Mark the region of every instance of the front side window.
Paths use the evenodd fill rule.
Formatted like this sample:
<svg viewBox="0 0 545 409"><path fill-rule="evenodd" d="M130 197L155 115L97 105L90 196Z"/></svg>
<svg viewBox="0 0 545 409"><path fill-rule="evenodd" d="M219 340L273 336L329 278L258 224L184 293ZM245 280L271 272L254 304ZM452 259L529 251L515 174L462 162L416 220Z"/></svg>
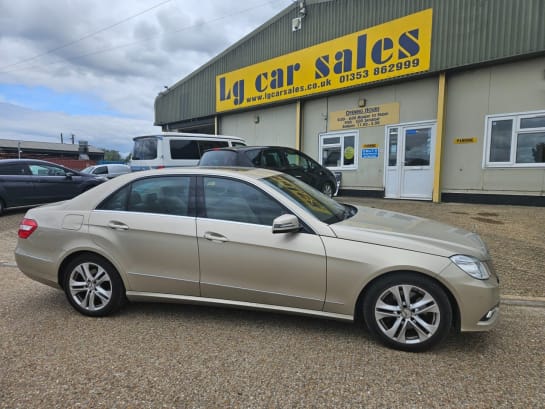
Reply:
<svg viewBox="0 0 545 409"><path fill-rule="evenodd" d="M357 163L358 131L351 131L349 132L338 132L323 134L320 135L320 163L324 166L333 169L344 170L357 169Z"/></svg>
<svg viewBox="0 0 545 409"><path fill-rule="evenodd" d="M299 153L295 151L286 151L286 159L288 163L289 166L292 167L301 168L307 170L311 168L311 164L308 159L303 156Z"/></svg>
<svg viewBox="0 0 545 409"><path fill-rule="evenodd" d="M36 164L30 164L29 167L32 175L39 176L66 176L66 172L63 168L55 166L50 165Z"/></svg>
<svg viewBox="0 0 545 409"><path fill-rule="evenodd" d="M204 205L205 218L272 226L273 220L280 215L287 213L283 206L264 192L255 187L243 182L231 179L218 177L203 177Z"/></svg>
<svg viewBox="0 0 545 409"><path fill-rule="evenodd" d="M539 112L537 113L528 113L505 116L492 116L487 118L487 130L486 139L487 143L486 160L485 159L486 166L493 167L497 166L506 167L538 167L545 166L545 112Z"/></svg>

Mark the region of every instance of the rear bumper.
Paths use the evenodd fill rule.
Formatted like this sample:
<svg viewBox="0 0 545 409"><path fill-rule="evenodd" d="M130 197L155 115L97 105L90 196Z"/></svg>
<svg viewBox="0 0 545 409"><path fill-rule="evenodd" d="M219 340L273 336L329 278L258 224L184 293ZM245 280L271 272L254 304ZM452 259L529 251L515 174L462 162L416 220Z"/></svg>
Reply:
<svg viewBox="0 0 545 409"><path fill-rule="evenodd" d="M58 276L56 266L52 261L36 257L25 253L22 249L18 247L15 252L15 259L18 267L25 275L34 280L55 288L61 288L58 282Z"/></svg>

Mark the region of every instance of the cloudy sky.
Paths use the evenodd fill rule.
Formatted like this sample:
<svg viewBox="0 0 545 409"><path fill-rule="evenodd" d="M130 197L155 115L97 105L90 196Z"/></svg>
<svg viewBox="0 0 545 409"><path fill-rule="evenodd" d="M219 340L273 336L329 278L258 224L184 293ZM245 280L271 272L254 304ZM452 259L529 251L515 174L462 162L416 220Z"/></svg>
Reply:
<svg viewBox="0 0 545 409"><path fill-rule="evenodd" d="M293 0L49 0L0 0L0 139L9 139L60 142L60 135L75 135L75 140L87 140L92 146L118 150L126 155L131 149L133 136L159 131L153 124L154 117L153 106L155 97L165 86L174 84L285 8L293 4Z"/></svg>

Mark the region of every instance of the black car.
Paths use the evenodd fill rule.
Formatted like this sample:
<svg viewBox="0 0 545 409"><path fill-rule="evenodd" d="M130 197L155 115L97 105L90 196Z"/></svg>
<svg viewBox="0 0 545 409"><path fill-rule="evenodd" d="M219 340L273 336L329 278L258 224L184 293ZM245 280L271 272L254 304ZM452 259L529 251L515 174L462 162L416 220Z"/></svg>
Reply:
<svg viewBox="0 0 545 409"><path fill-rule="evenodd" d="M105 178L98 178L93 175L84 174L47 161L24 159L2 159L0 163L0 214L7 208L31 206L70 199L106 180Z"/></svg>
<svg viewBox="0 0 545 409"><path fill-rule="evenodd" d="M329 170L305 154L293 148L273 146L246 146L242 147L219 148L206 151L200 159L199 166L224 166L255 167L273 169L289 174L301 180L331 197L337 193L338 185L335 175Z"/></svg>

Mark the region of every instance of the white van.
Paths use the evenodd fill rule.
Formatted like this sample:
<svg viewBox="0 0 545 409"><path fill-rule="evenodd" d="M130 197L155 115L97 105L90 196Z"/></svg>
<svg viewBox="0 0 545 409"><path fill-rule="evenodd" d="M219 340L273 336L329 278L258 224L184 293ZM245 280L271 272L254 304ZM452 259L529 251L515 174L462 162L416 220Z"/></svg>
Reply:
<svg viewBox="0 0 545 409"><path fill-rule="evenodd" d="M193 166L197 165L201 156L206 150L215 148L233 146L245 146L245 142L242 138L230 136L202 134L180 133L162 133L154 135L140 136L134 138L134 145L130 163L131 171L135 171L162 168L166 167Z"/></svg>

